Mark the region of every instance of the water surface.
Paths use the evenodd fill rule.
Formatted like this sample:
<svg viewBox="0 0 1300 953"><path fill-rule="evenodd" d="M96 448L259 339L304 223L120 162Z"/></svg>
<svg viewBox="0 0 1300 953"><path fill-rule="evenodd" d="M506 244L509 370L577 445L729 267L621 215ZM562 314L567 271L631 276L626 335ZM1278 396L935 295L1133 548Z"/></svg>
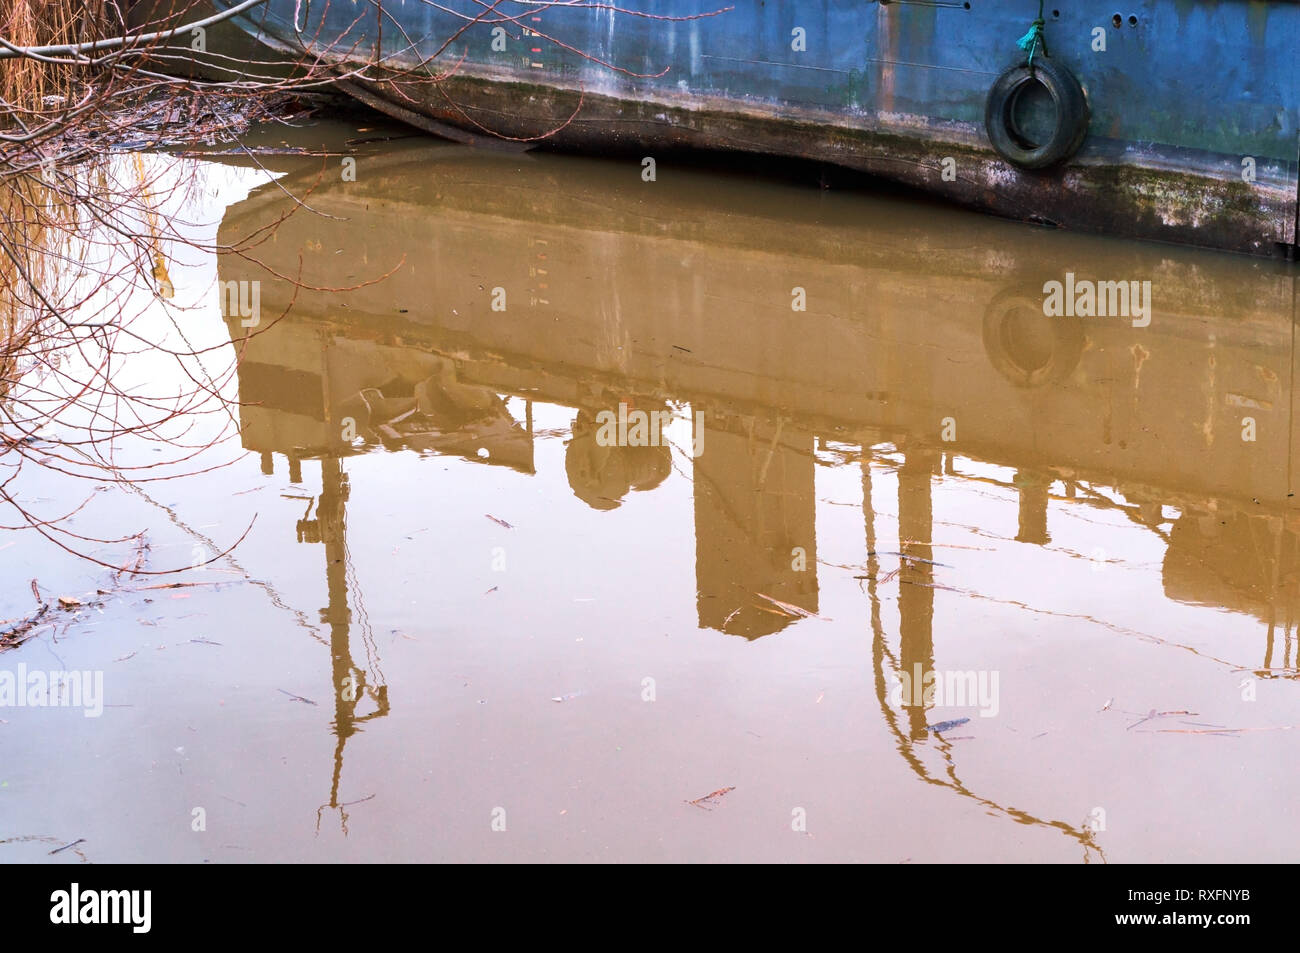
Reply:
<svg viewBox="0 0 1300 953"><path fill-rule="evenodd" d="M0 710L0 858L10 861L1006 861L1077 862L1296 860L1296 704L1295 273L1278 263L1060 234L872 193L661 164L648 184L636 162L486 154L420 139L366 146L347 182L335 157L276 158L277 183L247 163L212 162L189 214L228 246L279 222L242 255L195 255L172 268L189 335L233 369L222 385L237 423L208 453L223 468L139 490L105 488L82 524L121 533L148 527L153 569L203 562L252 529L230 556L173 577L122 577L52 552L35 534L0 534L0 618L28 612L31 576L90 603L0 659L0 665L104 671L103 717L66 709ZM1151 282L1151 319L1044 316L1043 284L1077 279ZM220 308L219 282L261 281L259 326ZM641 445L606 445L602 421L652 419ZM904 697L904 679L935 677L985 694ZM315 127L335 143L357 131Z"/></svg>

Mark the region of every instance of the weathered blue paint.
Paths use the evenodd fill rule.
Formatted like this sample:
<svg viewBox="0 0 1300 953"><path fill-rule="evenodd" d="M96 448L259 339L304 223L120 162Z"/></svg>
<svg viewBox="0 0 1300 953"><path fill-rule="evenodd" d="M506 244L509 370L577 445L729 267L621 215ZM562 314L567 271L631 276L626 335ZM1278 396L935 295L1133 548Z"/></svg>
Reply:
<svg viewBox="0 0 1300 953"><path fill-rule="evenodd" d="M443 83L375 82L370 88L388 99L446 122L518 136L543 132L567 118L576 90L590 109L554 138L559 145L687 143L811 156L880 173L1004 214L1098 230L1265 252L1295 244L1300 98L1294 59L1300 47L1300 4L1293 2L1130 0L1123 5L1057 0L1047 5L1045 34L1051 55L1074 71L1087 91L1093 116L1089 136L1075 159L1054 174L1024 174L1010 168L991 151L982 125L985 97L997 74L1025 59L1015 42L1038 12L1036 0L972 0L968 3L847 0L641 0L624 0L625 9L595 3L448 0L436 7L413 0L274 0L241 26L286 49L303 48L343 65L366 61L406 70L445 47L429 64L430 72L453 72ZM945 154L957 159L960 182L944 182L939 172ZM611 102L637 121L620 130ZM1242 180L1245 158L1254 161L1255 182ZM494 33L504 32L504 49L493 50Z"/></svg>

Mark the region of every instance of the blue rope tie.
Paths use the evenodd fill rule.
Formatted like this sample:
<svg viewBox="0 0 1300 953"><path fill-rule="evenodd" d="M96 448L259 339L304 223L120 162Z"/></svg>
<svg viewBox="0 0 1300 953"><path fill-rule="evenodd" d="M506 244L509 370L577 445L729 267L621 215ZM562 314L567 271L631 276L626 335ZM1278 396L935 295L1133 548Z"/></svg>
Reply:
<svg viewBox="0 0 1300 953"><path fill-rule="evenodd" d="M1017 41L1018 48L1029 52L1028 67L1032 69L1034 55L1040 47L1044 55L1048 55L1043 29L1045 24L1043 13L1043 0L1040 0L1039 16L1032 23L1028 32Z"/></svg>

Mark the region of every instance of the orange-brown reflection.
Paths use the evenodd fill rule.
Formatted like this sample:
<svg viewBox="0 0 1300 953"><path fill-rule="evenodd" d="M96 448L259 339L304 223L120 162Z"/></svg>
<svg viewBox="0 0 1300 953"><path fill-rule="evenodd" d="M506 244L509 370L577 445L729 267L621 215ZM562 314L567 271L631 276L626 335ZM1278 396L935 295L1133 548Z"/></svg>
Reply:
<svg viewBox="0 0 1300 953"><path fill-rule="evenodd" d="M251 335L232 317L230 332L245 354L240 376L244 443L251 450L335 459L376 447L405 447L533 472L533 419L510 414L508 398L572 408L564 468L574 495L596 510L614 510L632 492L654 493L675 466L692 481L698 625L751 639L778 632L819 607L815 480L819 439L860 448L876 691L904 756L919 774L971 796L951 766L926 766L918 753L933 745L925 705L904 706L904 726L884 699L886 674L934 669L933 487L944 481L992 481L962 470L961 460L1009 467L1018 503L1014 540L1041 547L1052 543L1051 509L1065 505L1120 513L1164 543L1164 591L1173 599L1250 613L1264 624L1253 662L1264 676L1294 678L1300 523L1295 514L1294 276L1275 264L1049 234L952 212L934 211L943 228L913 229L901 202L827 202L790 188L788 206L755 208L742 183L689 174L639 190L618 165L544 158L521 162L435 147L372 160L370 178L317 190L311 204L349 221L329 233L328 256L313 257L325 224L299 213L259 252L282 274L303 257L304 282L359 281L406 261L388 281L333 295L268 282L262 297L272 315L294 303L286 318ZM897 650L889 648L878 604L872 463L879 447L897 449L900 558L908 570L899 589ZM1151 280L1154 319L1145 327L1119 317L1050 318L1042 309L1044 283L1068 274L1099 280ZM610 446L596 438L601 414L623 407L697 414L701 453L671 445ZM280 214L283 195L267 188L230 211L221 238L231 241ZM257 279L257 267L228 258L223 280ZM1092 847L1085 830L1059 821L1041 821ZM794 288L806 292L807 310L792 308Z"/></svg>

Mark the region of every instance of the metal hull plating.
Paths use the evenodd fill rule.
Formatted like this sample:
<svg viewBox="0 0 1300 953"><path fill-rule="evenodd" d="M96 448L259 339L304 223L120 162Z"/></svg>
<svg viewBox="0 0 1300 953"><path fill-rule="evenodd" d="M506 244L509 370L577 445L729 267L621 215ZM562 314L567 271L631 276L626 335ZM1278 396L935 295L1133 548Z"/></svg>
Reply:
<svg viewBox="0 0 1300 953"><path fill-rule="evenodd" d="M1283 2L1140 0L1117 12L1098 3L1074 3L1047 10L1045 34L1052 58L1068 67L1084 85L1092 114L1088 136L1078 154L1055 170L1023 173L992 151L982 122L985 99L998 74L1026 58L1015 42L1038 11L1030 2L863 2L859 0L771 0L727 6L714 0L657 0L625 8L596 3L451 0L437 6L406 0L367 3L272 0L239 25L287 55L307 54L346 72L370 64L345 84L363 98L406 118L421 116L470 132L587 151L636 151L688 146L811 158L877 174L1000 215L1078 229L1266 254L1291 251L1296 242L1300 97L1293 60L1300 36L1300 4Z"/></svg>

